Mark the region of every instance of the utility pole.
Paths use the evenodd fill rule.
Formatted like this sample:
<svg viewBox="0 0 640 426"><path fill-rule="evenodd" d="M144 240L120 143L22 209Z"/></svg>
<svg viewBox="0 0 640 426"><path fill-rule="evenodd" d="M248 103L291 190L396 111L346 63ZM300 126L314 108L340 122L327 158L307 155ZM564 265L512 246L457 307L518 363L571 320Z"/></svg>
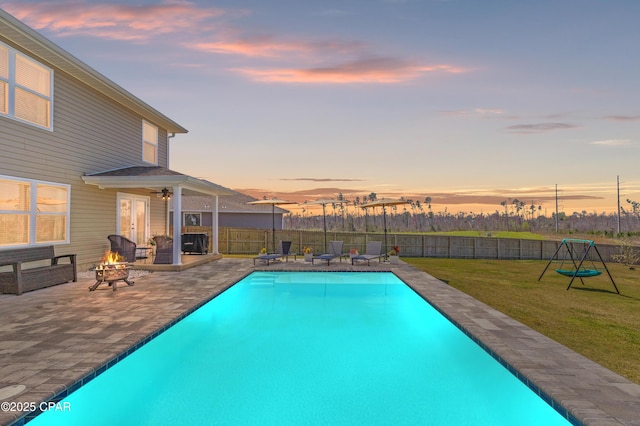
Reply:
<svg viewBox="0 0 640 426"><path fill-rule="evenodd" d="M620 186L619 175L617 175L617 234L621 234L621 215L620 196Z"/></svg>
<svg viewBox="0 0 640 426"><path fill-rule="evenodd" d="M558 215L558 186L556 183L555 188L555 213L556 211L555 218L555 228L557 234L558 232L558 220L559 222Z"/></svg>

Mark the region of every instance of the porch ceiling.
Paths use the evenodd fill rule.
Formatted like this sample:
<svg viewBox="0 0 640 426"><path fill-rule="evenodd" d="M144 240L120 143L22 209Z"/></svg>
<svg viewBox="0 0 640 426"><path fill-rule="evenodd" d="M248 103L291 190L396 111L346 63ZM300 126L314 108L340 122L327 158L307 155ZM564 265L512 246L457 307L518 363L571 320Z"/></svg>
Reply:
<svg viewBox="0 0 640 426"><path fill-rule="evenodd" d="M234 191L214 183L193 177L162 167L152 167L136 166L115 170L96 173L83 176L82 179L86 184L95 185L102 189L107 188L144 188L157 191L163 188L181 187L184 195L208 195L212 196L231 195Z"/></svg>

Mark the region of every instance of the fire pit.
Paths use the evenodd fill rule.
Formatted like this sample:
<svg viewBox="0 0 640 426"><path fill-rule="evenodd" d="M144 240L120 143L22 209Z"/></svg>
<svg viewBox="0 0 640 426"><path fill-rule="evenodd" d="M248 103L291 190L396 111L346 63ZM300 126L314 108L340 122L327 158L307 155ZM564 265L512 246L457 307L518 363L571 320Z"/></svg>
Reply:
<svg viewBox="0 0 640 426"><path fill-rule="evenodd" d="M134 282L128 280L130 268L127 262L121 262L122 257L115 253L107 252L100 265L95 269L96 283L88 289L93 292L101 283L108 283L108 285L112 286L113 291L117 291L117 281L125 281L129 286L133 286Z"/></svg>

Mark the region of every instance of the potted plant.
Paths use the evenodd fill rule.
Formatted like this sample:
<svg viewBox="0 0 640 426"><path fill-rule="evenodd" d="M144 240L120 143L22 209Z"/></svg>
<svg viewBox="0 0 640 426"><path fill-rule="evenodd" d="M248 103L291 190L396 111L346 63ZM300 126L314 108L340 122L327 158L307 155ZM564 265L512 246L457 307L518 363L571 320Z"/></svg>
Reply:
<svg viewBox="0 0 640 426"><path fill-rule="evenodd" d="M152 235L147 241L147 247L149 247L149 254L152 258L154 256L156 247L156 243ZM156 235L155 233L154 236Z"/></svg>
<svg viewBox="0 0 640 426"><path fill-rule="evenodd" d="M357 249L356 248L352 248L349 253L350 258L356 257L359 256L359 253Z"/></svg>
<svg viewBox="0 0 640 426"><path fill-rule="evenodd" d="M393 246L391 251L388 253L389 257L389 260L391 264L398 264L399 262L399 253L400 251L399 246Z"/></svg>
<svg viewBox="0 0 640 426"><path fill-rule="evenodd" d="M265 247L264 247L260 250L259 255L263 255L267 254L267 251Z"/></svg>
<svg viewBox="0 0 640 426"><path fill-rule="evenodd" d="M313 257L313 248L311 247L304 247L303 252L304 256L304 260L307 262L311 262Z"/></svg>

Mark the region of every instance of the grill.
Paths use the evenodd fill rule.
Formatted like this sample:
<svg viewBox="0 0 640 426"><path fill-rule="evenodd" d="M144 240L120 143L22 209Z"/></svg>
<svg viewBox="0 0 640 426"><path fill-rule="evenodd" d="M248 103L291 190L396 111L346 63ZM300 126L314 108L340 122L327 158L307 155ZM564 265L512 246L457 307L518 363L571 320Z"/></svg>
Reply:
<svg viewBox="0 0 640 426"><path fill-rule="evenodd" d="M114 262L116 263L104 264L99 265L95 270L96 282L93 286L89 287L89 291L93 291L101 284L106 283L112 287L113 291L117 291L117 281L125 281L129 286L133 286L134 282L129 280L129 273L130 269L127 262Z"/></svg>

